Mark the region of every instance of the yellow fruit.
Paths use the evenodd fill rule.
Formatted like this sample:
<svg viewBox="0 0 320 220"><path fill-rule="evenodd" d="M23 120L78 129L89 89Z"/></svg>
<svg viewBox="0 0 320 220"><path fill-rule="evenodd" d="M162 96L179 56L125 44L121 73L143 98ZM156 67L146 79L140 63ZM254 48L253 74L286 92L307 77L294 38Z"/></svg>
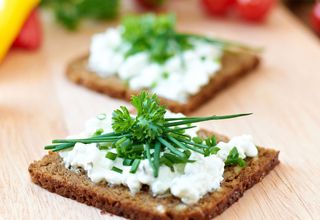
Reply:
<svg viewBox="0 0 320 220"><path fill-rule="evenodd" d="M25 21L30 13L38 4L40 0L0 0L0 62L2 61L7 52L10 48L13 42L19 33Z"/></svg>

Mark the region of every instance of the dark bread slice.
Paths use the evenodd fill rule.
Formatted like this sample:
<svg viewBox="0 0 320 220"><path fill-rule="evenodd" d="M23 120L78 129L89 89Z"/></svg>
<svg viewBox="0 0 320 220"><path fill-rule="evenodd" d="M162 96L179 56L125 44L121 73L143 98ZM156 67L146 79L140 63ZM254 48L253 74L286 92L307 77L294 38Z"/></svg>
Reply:
<svg viewBox="0 0 320 220"><path fill-rule="evenodd" d="M51 152L41 160L33 162L29 167L29 172L33 182L50 191L58 194L98 208L105 212L107 212L132 219L157 219L161 220L170 219L210 219L220 214L240 198L245 193L243 192L262 180L263 177L279 163L278 156L279 152L274 150L259 147L259 157L246 159L247 165L244 169L234 166L226 167L224 174L224 179L219 190L207 194L195 204L191 206L183 205L179 199L170 195L166 197L153 197L148 191L148 186L134 196L131 195L127 187L123 186L109 186L104 183L96 184L90 181L84 172L74 172L67 169L63 166L60 156L56 153ZM226 141L227 137L217 135L217 139ZM207 136L208 132L202 130L201 135Z"/></svg>
<svg viewBox="0 0 320 220"><path fill-rule="evenodd" d="M206 86L202 87L199 93L190 97L187 103L179 103L179 102L160 97L161 103L167 106L171 111L176 112L189 113L214 96L221 90L237 80L242 76L247 74L257 67L259 63L259 58L255 55L249 53L241 52L237 53L225 52L222 58L222 67ZM106 94L112 97L130 101L132 95L139 93L140 91L132 90L121 80L117 76L112 76L107 78L103 78L92 72L87 69L88 56L83 56L71 62L68 66L66 72L69 79L74 82L85 86L96 91Z"/></svg>

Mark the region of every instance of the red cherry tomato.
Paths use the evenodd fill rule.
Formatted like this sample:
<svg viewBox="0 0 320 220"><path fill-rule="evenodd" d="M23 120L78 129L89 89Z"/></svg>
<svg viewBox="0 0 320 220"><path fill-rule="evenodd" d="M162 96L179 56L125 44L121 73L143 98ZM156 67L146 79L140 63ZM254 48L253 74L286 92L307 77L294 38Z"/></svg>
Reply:
<svg viewBox="0 0 320 220"><path fill-rule="evenodd" d="M162 6L164 4L166 0L136 0L137 3L141 6L148 9L155 9Z"/></svg>
<svg viewBox="0 0 320 220"><path fill-rule="evenodd" d="M40 47L42 40L42 31L39 17L36 10L33 10L24 24L19 34L15 40L13 44L13 47L26 49L29 50L34 50Z"/></svg>
<svg viewBox="0 0 320 220"><path fill-rule="evenodd" d="M206 10L209 13L215 15L221 15L225 14L232 4L233 5L235 2L235 0L201 0L201 2L203 6Z"/></svg>
<svg viewBox="0 0 320 220"><path fill-rule="evenodd" d="M237 0L237 8L239 13L244 19L252 21L260 21L264 19L274 4L276 0Z"/></svg>
<svg viewBox="0 0 320 220"><path fill-rule="evenodd" d="M320 35L320 2L319 2L315 4L312 11L311 18L311 23L313 27L316 32L316 33Z"/></svg>

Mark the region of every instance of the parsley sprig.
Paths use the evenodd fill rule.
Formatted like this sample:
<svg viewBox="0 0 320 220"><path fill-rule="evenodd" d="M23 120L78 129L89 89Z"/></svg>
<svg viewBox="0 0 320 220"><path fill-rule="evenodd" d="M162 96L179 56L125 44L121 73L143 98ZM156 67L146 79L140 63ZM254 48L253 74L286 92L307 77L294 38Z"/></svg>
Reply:
<svg viewBox="0 0 320 220"><path fill-rule="evenodd" d="M98 20L102 20L113 19L118 15L120 3L120 0L61 0L41 0L41 5L46 7L52 9L56 20L65 27L70 30L74 30L78 27L81 20L85 18L89 18Z"/></svg>
<svg viewBox="0 0 320 220"><path fill-rule="evenodd" d="M181 117L169 118L165 117L166 109L164 106L160 105L158 97L143 91L138 96L133 96L131 102L135 109L137 114L135 116L131 115L126 107L121 107L113 112L112 117L112 124L113 132L105 133L99 128L92 137L83 139L61 139L53 140L51 145L45 146L45 150L59 151L69 149L74 147L76 143L90 144L94 143L102 150L107 150L106 157L111 160L122 157L124 166L131 166L130 172L135 173L139 166L141 160L146 159L148 160L153 170L154 176L158 176L160 166L165 165L174 170L174 164L181 164L195 162L189 159L192 151L208 156L212 154L216 154L219 149L216 145L216 140L214 136L203 139L199 137L191 137L185 133L187 129L191 129L195 127L190 123L195 123L205 121L227 119L250 115L251 113L220 116L196 117ZM235 164L238 157L234 151L228 159L226 163ZM115 167L111 170L118 172L122 172L120 168ZM115 148L116 152L107 151Z"/></svg>
<svg viewBox="0 0 320 220"><path fill-rule="evenodd" d="M123 29L122 38L129 43L130 43L131 47L127 52L126 57L141 52L148 52L152 61L159 63L163 63L168 59L176 54L181 55L183 51L193 48L192 41L197 40L203 41L221 47L223 50L236 52L238 51L259 52L260 49L250 47L240 43L202 36L194 34L178 33L175 28L176 24L176 19L174 15L168 14L157 16L153 14L148 14L140 16L128 16L123 18L121 25Z"/></svg>

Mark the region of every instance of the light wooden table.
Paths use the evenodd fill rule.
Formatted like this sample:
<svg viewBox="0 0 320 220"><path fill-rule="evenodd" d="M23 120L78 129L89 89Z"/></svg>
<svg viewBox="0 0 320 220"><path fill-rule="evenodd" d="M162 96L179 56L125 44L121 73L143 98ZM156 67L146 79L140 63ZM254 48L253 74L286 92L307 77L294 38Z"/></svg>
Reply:
<svg viewBox="0 0 320 220"><path fill-rule="evenodd" d="M254 135L256 143L266 146L270 146L280 150L281 164L261 182L245 193L244 197L216 219L320 219L320 61L320 41L315 37L281 6L276 8L266 23L262 25L249 24L232 19L206 18L196 5L196 1L184 0L176 0L170 5L170 9L176 9L178 15L179 29L219 36L265 47L263 62L260 69L224 92L194 113L194 115L223 114L245 112L255 112L252 117L204 124L208 127L229 135L248 133ZM107 24L90 25L77 33L69 33L47 20L45 28L45 41L41 51L31 54L20 51L11 52L0 68L0 219L92 219L119 218L100 214L99 210L48 192L31 183L27 169L30 162L40 158L46 153L42 148L54 138L62 138L69 133L80 131L85 120L101 112L109 113L115 108L125 103L90 91L70 83L64 76L64 68L69 60L87 50L91 34L105 29Z"/></svg>

